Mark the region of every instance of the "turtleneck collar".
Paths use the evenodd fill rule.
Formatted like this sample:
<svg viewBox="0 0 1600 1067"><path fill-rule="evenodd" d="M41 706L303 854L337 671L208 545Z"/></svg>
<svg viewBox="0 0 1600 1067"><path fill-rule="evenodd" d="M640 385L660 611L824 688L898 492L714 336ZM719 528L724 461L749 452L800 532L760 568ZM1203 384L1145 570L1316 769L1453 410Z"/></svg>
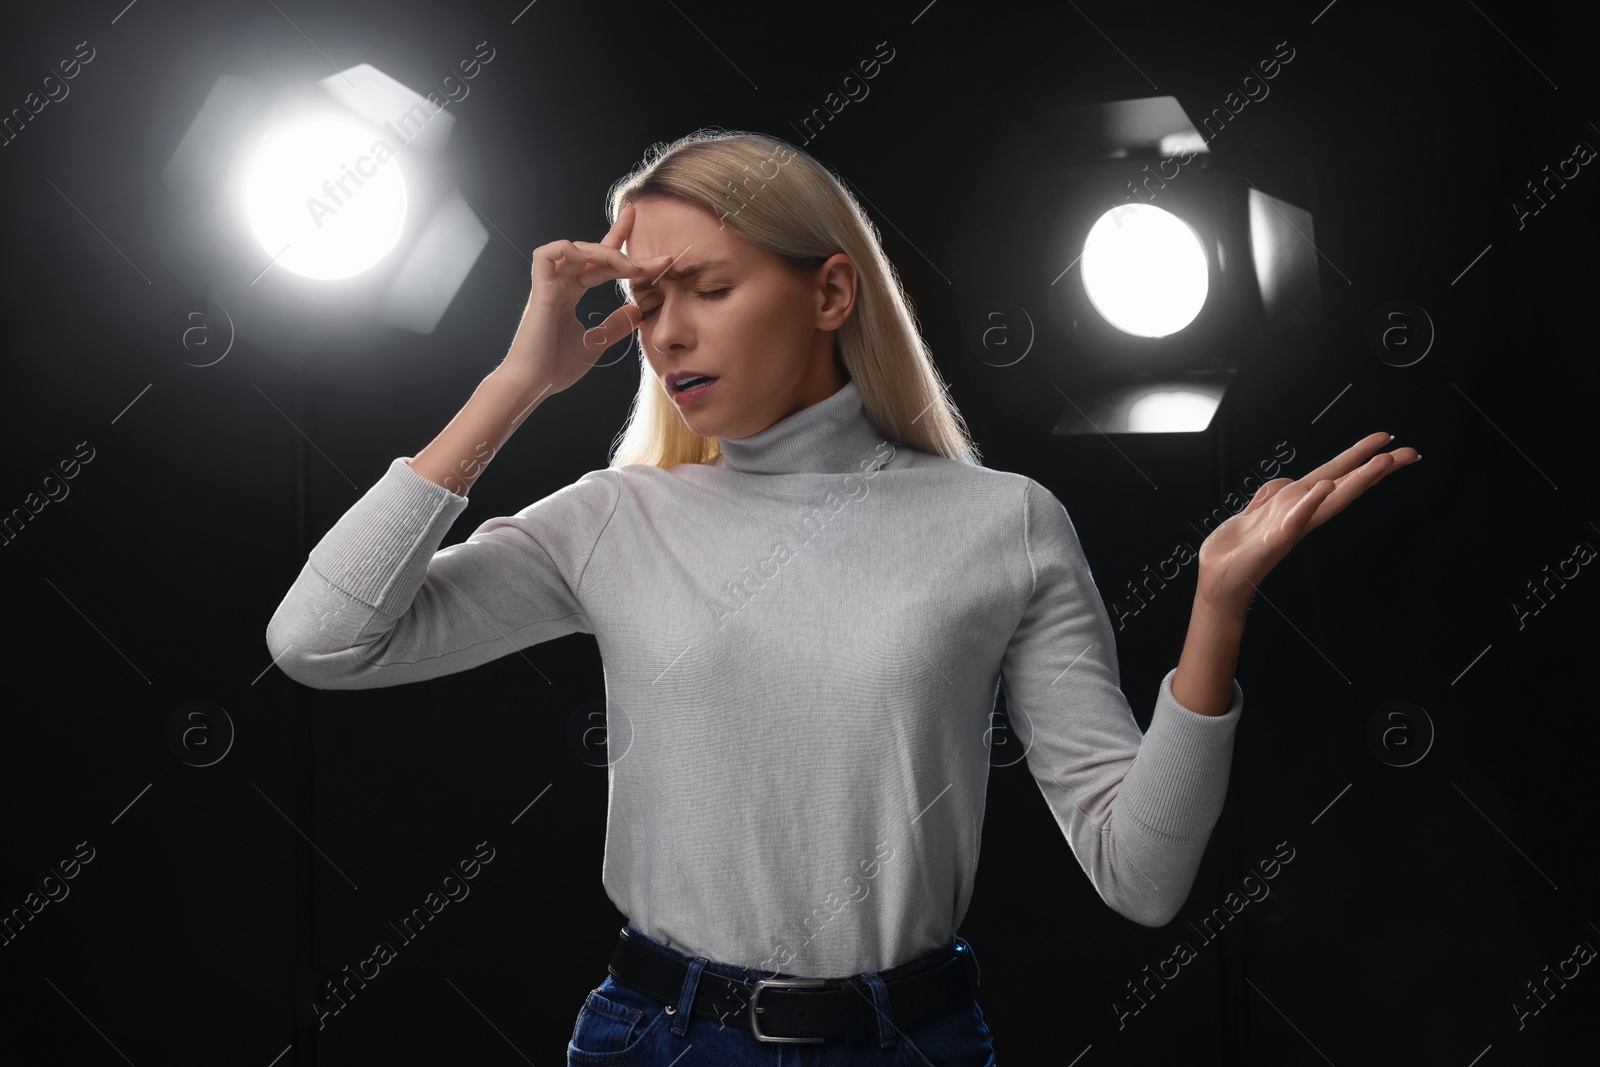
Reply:
<svg viewBox="0 0 1600 1067"><path fill-rule="evenodd" d="M712 462L712 466L753 474L825 473L860 473L864 460L882 465L885 456L894 454L889 448L879 448L884 441L894 444L869 421L855 383L851 380L829 397L784 418L757 433L741 438L720 437L721 454Z"/></svg>

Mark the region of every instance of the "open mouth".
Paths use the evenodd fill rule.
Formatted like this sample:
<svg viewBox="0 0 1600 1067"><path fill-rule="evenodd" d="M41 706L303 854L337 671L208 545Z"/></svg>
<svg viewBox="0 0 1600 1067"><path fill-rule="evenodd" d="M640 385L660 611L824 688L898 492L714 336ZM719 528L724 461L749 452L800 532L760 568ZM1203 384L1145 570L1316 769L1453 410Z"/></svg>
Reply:
<svg viewBox="0 0 1600 1067"><path fill-rule="evenodd" d="M674 383L673 392L681 393L716 380L715 376L707 376L701 375L680 380Z"/></svg>

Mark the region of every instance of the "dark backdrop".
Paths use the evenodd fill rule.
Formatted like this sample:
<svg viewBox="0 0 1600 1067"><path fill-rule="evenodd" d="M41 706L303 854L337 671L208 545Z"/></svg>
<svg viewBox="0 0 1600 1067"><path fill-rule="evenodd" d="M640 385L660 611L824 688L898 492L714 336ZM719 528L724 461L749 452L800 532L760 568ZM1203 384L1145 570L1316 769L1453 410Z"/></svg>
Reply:
<svg viewBox="0 0 1600 1067"><path fill-rule="evenodd" d="M578 634L424 685L316 693L270 669L263 630L310 547L394 457L420 451L505 352L528 290L530 249L556 237L600 239L604 190L653 143L711 124L804 140L795 126L885 41L895 58L806 145L868 202L987 465L1035 476L1062 497L1110 603L1287 441L1296 478L1365 434L1384 429L1425 455L1312 536L1270 577L1252 609L1237 674L1246 695L1227 803L1187 906L1166 929L1141 928L1100 903L1021 763L994 770L976 895L962 928L984 964L983 1002L1003 1063L1534 1064L1595 1055L1600 984L1581 945L1600 946L1593 822L1595 577L1583 563L1600 538L1592 437L1597 176L1586 165L1537 213L1517 218L1526 183L1600 139L1590 22L1557 3L1019 4L534 3L167 3L114 1L7 10L0 103L9 114L85 41L95 50L70 87L0 150L7 188L3 509L34 505L61 461L87 456L69 487L3 543L9 623L0 908L39 908L0 947L6 1058L55 1063L559 1063L584 993L601 979L621 917L602 891L605 771L585 763L570 730L604 695L594 639ZM1296 57L1211 145L1218 161L1299 160L1314 221L1325 321L1268 345L1240 338L1238 381L1205 435L1051 437L1073 345L1046 333L1015 367L995 368L965 341L986 299L1042 307L1066 261L1038 235L1021 261L1053 127L1043 117L1059 106L1170 92L1198 117L1287 40ZM243 343L205 369L184 339L191 302L214 292L190 212L160 184L160 169L219 73L312 79L366 61L426 92L483 40L497 51L456 112L446 171L491 227L490 243L435 333L363 325L304 344ZM540 409L477 487L447 543L602 466L636 383L629 358ZM482 841L495 857L439 917L319 1032L309 1006L313 987L357 961ZM1193 590L1192 566L1117 632L1125 691L1146 726L1158 679L1177 660ZM1426 359L1394 368L1366 343L1374 310L1400 298L1425 308L1438 334ZM1196 927L1274 857L1277 873L1213 941ZM169 734L176 711L221 744L234 731L223 759L193 767ZM1196 954L1134 1014L1130 990L1182 942ZM1368 739L1375 712L1397 699L1412 708L1386 747ZM1381 759L1427 732L1424 759L1400 768Z"/></svg>

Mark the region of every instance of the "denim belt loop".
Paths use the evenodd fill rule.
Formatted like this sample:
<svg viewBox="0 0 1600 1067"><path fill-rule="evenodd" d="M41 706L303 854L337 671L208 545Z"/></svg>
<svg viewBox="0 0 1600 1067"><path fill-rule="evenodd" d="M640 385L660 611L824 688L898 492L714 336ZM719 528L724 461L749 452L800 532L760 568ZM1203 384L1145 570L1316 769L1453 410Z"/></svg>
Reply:
<svg viewBox="0 0 1600 1067"><path fill-rule="evenodd" d="M680 1037L684 1035L689 1024L701 974L709 960L705 957L696 956L691 959L688 965L686 976L678 1004L673 1011L675 1021L670 1029Z"/></svg>
<svg viewBox="0 0 1600 1067"><path fill-rule="evenodd" d="M876 1016L880 1047L891 1047L896 1042L896 1031L889 1013L890 1006L886 985L877 970L863 972L858 976L870 989Z"/></svg>
<svg viewBox="0 0 1600 1067"><path fill-rule="evenodd" d="M975 987L981 980L981 971L979 967L976 952L968 941L959 935L955 935L956 950L963 956L970 965L970 971Z"/></svg>

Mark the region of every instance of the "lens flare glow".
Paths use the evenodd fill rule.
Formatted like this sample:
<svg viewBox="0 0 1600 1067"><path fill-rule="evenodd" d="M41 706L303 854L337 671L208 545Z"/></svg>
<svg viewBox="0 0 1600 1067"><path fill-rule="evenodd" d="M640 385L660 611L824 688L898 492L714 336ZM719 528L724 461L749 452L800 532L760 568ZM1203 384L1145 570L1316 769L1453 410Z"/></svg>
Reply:
<svg viewBox="0 0 1600 1067"><path fill-rule="evenodd" d="M307 277L326 280L350 277L369 269L397 246L404 226L407 207L406 184L393 147L370 128L350 118L326 116L270 131L255 147L245 165L242 198L251 230L275 265Z"/></svg>
<svg viewBox="0 0 1600 1067"><path fill-rule="evenodd" d="M1204 305L1209 285L1206 253L1199 237L1190 225L1171 213L1146 203L1114 207L1096 221L1087 235L1082 256L1083 285L1092 304L1112 325L1132 335L1157 338L1177 332L1193 321Z"/></svg>

